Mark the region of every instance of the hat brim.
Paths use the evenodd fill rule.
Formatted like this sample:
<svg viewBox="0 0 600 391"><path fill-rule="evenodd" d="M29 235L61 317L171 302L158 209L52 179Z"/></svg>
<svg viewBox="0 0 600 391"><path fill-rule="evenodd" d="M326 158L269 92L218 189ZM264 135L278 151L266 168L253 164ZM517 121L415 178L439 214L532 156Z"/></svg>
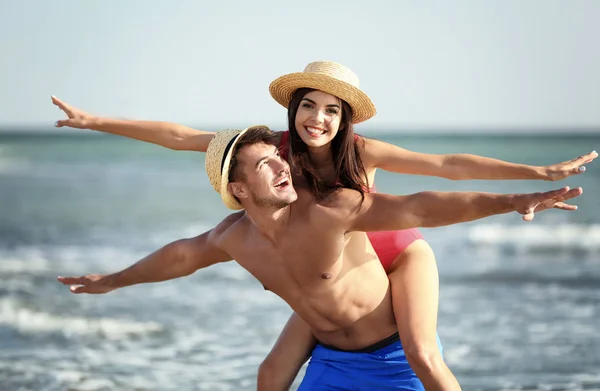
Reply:
<svg viewBox="0 0 600 391"><path fill-rule="evenodd" d="M230 147L229 147L223 160L221 178L220 192L223 202L227 208L234 210L240 210L244 208L228 190L230 168L231 160L237 144L240 139L252 126L243 130L235 136L235 138Z"/></svg>
<svg viewBox="0 0 600 391"><path fill-rule="evenodd" d="M339 98L347 102L351 107L353 112L352 123L356 124L367 120L371 118L377 113L374 105L368 96L358 88L350 84L327 75L315 73L298 72L279 77L270 84L269 89L271 96L279 103L287 109L293 94L297 89L304 88L310 88L323 91Z"/></svg>

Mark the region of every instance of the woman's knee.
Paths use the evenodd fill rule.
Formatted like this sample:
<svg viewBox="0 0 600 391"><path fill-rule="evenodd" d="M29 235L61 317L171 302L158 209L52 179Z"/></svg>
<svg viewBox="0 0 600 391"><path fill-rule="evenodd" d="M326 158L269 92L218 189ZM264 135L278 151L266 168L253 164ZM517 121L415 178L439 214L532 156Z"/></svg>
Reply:
<svg viewBox="0 0 600 391"><path fill-rule="evenodd" d="M275 360L268 357L261 362L258 368L258 381L259 385L261 384L266 385L275 380L275 374L277 373Z"/></svg>
<svg viewBox="0 0 600 391"><path fill-rule="evenodd" d="M441 366L445 365L443 359L440 349L437 345L418 343L420 342L413 342L408 344L404 344L404 349L406 357L410 365L414 367L415 366L430 373L434 372Z"/></svg>

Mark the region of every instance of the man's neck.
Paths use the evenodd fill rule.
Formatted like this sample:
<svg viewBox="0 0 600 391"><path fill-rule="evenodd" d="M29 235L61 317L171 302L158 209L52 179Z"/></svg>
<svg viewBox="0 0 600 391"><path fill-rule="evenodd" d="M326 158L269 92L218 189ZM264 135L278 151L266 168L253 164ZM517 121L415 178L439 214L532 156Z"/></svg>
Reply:
<svg viewBox="0 0 600 391"><path fill-rule="evenodd" d="M262 234L272 242L274 243L279 239L282 229L286 224L288 222L291 211L291 204L285 207L276 209L270 209L258 207L252 207L246 208L246 215L259 231Z"/></svg>

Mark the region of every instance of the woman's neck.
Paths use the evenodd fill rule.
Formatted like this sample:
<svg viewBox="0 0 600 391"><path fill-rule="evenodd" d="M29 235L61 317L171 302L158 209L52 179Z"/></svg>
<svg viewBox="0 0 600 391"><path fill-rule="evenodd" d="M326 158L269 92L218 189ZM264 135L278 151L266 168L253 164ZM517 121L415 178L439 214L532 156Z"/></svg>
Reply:
<svg viewBox="0 0 600 391"><path fill-rule="evenodd" d="M335 183L337 180L337 174L335 171L335 166L332 154L330 145L329 144L326 146L314 148L309 148L308 151L309 158L311 162L316 170L318 174L320 179L326 182L331 183Z"/></svg>
<svg viewBox="0 0 600 391"><path fill-rule="evenodd" d="M333 167L334 163L330 145L319 147L312 147L308 148L308 154L311 161L315 167L319 169L323 169L329 167L329 166Z"/></svg>

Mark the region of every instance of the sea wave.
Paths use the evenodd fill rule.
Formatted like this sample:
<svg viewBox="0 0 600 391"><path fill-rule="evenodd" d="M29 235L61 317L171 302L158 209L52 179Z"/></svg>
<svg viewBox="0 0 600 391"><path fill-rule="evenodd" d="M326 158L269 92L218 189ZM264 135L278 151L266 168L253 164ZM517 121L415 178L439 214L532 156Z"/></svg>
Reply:
<svg viewBox="0 0 600 391"><path fill-rule="evenodd" d="M22 246L12 249L5 249L0 251L0 274L8 274L21 273L37 275L49 272L61 273L68 272L72 273L99 272L108 272L119 266L131 263L145 255L141 250L136 249L102 245L98 246L78 246L74 245L70 246L33 246Z"/></svg>
<svg viewBox="0 0 600 391"><path fill-rule="evenodd" d="M101 336L109 340L117 340L133 336L141 336L164 331L163 325L155 322L138 322L121 319L104 317L81 317L58 314L52 314L24 306L21 301L9 297L0 299L0 325L7 326L23 334L60 333L66 336Z"/></svg>
<svg viewBox="0 0 600 391"><path fill-rule="evenodd" d="M600 274L595 275L590 273L575 275L561 275L544 274L540 271L506 270L495 270L470 274L465 274L445 277L445 282L457 284L470 284L474 283L490 285L517 285L521 286L529 284L545 286L552 285L575 289L593 289L600 286Z"/></svg>
<svg viewBox="0 0 600 391"><path fill-rule="evenodd" d="M494 246L509 247L516 250L535 251L570 251L577 250L587 252L600 250L600 224L593 224L589 225L577 224L546 225L538 224L506 225L494 224L479 224L468 228L467 238L470 244L477 246Z"/></svg>

